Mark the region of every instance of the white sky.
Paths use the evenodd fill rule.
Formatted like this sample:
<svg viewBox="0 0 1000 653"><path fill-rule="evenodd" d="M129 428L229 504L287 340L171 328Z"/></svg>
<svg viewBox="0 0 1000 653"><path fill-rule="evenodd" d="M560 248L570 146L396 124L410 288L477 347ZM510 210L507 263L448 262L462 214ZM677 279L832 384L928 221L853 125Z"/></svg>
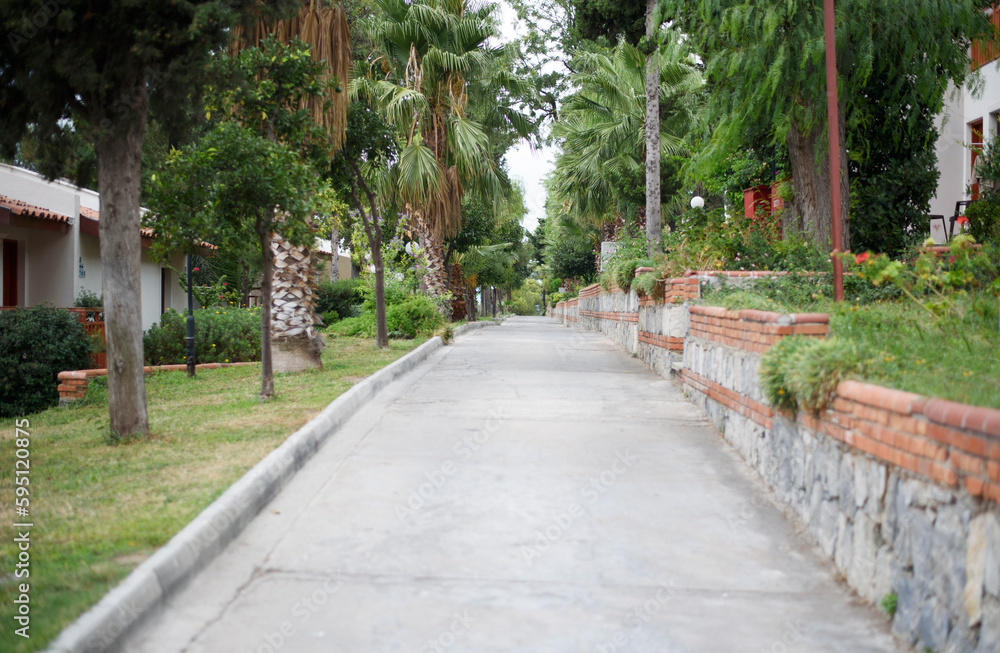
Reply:
<svg viewBox="0 0 1000 653"><path fill-rule="evenodd" d="M505 157L510 175L523 183L525 190L525 201L527 212L522 225L529 231L534 231L538 224L538 220L545 216L545 203L546 193L541 181L554 167L555 148L545 147L532 151L527 142L523 141L507 152ZM514 40L518 38L516 27L516 15L507 3L499 2L502 19L502 33L507 40Z"/></svg>

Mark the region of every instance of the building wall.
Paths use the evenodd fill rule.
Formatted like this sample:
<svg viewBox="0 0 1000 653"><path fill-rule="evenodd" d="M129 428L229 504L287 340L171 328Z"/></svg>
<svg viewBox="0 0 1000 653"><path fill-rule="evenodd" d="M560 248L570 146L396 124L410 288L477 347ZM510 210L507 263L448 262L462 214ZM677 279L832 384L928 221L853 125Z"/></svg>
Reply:
<svg viewBox="0 0 1000 653"><path fill-rule="evenodd" d="M964 163L968 155L968 150L963 144L966 140L966 128L964 108L965 93L950 86L945 109L936 119L939 136L936 146L936 151L940 175L936 193L930 203L930 213L948 217L954 213L955 202L965 198ZM940 220L931 224L931 236L939 243L944 243L946 239Z"/></svg>

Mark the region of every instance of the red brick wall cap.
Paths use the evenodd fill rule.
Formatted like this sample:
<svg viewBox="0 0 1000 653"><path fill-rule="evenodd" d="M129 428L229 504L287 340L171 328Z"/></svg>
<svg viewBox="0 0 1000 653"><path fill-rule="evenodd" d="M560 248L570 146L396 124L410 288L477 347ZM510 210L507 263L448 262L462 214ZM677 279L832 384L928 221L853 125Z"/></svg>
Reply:
<svg viewBox="0 0 1000 653"><path fill-rule="evenodd" d="M961 428L998 437L1000 437L1000 410L972 406L937 398L927 399L922 411L928 420L957 428Z"/></svg>
<svg viewBox="0 0 1000 653"><path fill-rule="evenodd" d="M876 385L855 381L844 381L837 387L837 395L866 405L880 408L904 415L909 415L922 406L924 398L919 395Z"/></svg>

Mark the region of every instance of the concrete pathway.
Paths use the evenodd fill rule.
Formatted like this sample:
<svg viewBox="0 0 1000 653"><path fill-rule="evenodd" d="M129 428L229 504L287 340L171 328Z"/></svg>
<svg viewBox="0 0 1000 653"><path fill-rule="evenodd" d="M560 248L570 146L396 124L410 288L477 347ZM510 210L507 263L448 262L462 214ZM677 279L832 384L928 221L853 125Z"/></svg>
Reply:
<svg viewBox="0 0 1000 653"><path fill-rule="evenodd" d="M413 652L757 652L896 651L885 619L834 580L834 570L776 509L757 480L678 390L599 335L567 329L546 318L519 318L467 335L388 388L325 445L290 484L220 556L125 644L127 652L260 653L283 651L336 653Z"/></svg>

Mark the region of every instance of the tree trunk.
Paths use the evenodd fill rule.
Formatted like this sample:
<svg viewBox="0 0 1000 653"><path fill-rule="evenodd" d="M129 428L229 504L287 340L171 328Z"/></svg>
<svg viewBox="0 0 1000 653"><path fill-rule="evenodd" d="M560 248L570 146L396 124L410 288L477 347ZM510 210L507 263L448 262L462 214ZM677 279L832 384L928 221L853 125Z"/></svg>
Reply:
<svg viewBox="0 0 1000 653"><path fill-rule="evenodd" d="M443 295L448 290L448 275L445 264L443 239L431 229L419 212L414 212L413 217L417 232L419 243L427 258L427 269L423 282L427 292L435 299Z"/></svg>
<svg viewBox="0 0 1000 653"><path fill-rule="evenodd" d="M658 90L659 86L659 71L654 52L647 56L646 86L646 118L645 122L646 152L646 228L647 254L650 258L662 251L661 206L660 165L660 131ZM653 40L656 28L652 21L656 0L646 0L646 35L648 40Z"/></svg>
<svg viewBox="0 0 1000 653"><path fill-rule="evenodd" d="M333 225L331 232L331 250L330 273L330 281L333 282L339 280L339 231L336 225Z"/></svg>
<svg viewBox="0 0 1000 653"><path fill-rule="evenodd" d="M257 230L264 259L261 293L262 316L261 325L261 347L262 379L259 399L262 403L274 397L274 387L271 342L270 338L272 318L272 310L270 298L272 293L273 269L273 252L271 248L271 241L266 224L262 219L258 219Z"/></svg>
<svg viewBox="0 0 1000 653"><path fill-rule="evenodd" d="M832 251L832 221L829 164L825 151L822 125L817 125L808 131L803 131L793 124L788 133L787 140L792 171L794 193L791 211L787 213L782 225L785 235L798 234L815 244L823 251ZM849 184L846 148L844 144L844 119L841 111L840 127L841 139L840 168L841 172L842 250L846 252L849 248L848 218L849 214Z"/></svg>
<svg viewBox="0 0 1000 653"><path fill-rule="evenodd" d="M376 281L376 344L378 348L388 348L388 339L384 285L384 265L381 251L382 237L381 225L377 215L377 208L374 194L368 186L359 168L352 161L352 167L357 185L361 187L368 200L371 213L369 217L357 194L356 187L352 185L350 192L352 200L362 219L363 226L372 254L372 260L375 267Z"/></svg>
<svg viewBox="0 0 1000 653"><path fill-rule="evenodd" d="M388 348L388 339L385 296L384 285L384 268L382 254L379 246L378 250L373 248L373 260L375 268L376 282L376 321L377 331L376 344L378 348Z"/></svg>
<svg viewBox="0 0 1000 653"><path fill-rule="evenodd" d="M149 434L149 428L145 388L141 312L141 289L140 270L141 248L140 221L140 172L142 147L146 125L146 96L142 86L136 88L139 98L134 112L136 119L118 132L104 136L96 144L100 198L100 214L99 228L108 376L108 399L111 431L114 437Z"/></svg>
<svg viewBox="0 0 1000 653"><path fill-rule="evenodd" d="M272 308L272 325L271 332L274 372L296 372L308 369L322 369L321 352L325 343L313 328L317 320L315 312L318 275L314 258L307 247L294 245L278 234L272 234L270 245L274 259L273 270L273 288L268 300Z"/></svg>

